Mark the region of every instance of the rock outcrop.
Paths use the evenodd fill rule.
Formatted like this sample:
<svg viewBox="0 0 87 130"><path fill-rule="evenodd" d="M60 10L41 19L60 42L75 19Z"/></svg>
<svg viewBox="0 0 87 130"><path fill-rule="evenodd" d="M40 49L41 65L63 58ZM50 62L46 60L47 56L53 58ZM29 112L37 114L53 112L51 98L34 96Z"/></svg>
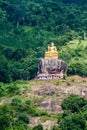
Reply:
<svg viewBox="0 0 87 130"><path fill-rule="evenodd" d="M49 59L45 59L41 58L43 59L39 59L38 66L38 74L46 73L50 73L48 74L53 73L57 73L55 74L62 72L63 72L64 75L67 71L67 65L63 60L59 59L52 59L54 58Z"/></svg>

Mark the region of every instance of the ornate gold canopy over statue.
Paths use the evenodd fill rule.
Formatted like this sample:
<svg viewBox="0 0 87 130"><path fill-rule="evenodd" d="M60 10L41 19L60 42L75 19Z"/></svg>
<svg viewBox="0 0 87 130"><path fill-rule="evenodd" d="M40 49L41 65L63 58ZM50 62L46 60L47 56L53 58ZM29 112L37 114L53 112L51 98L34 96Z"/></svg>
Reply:
<svg viewBox="0 0 87 130"><path fill-rule="evenodd" d="M52 44L51 42L51 46L48 46L48 50L49 51L45 52L45 59L49 59L52 58L57 59L58 57L58 52L56 47L53 42Z"/></svg>

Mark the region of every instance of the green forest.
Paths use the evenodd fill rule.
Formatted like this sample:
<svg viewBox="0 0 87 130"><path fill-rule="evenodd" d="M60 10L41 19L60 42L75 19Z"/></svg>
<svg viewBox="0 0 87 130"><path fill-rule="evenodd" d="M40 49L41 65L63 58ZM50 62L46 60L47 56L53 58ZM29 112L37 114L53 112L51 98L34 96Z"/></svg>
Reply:
<svg viewBox="0 0 87 130"><path fill-rule="evenodd" d="M48 45L52 42L54 42L57 47L59 54L59 58L65 61L68 65L68 75L73 75L77 74L83 76L87 76L87 61L86 57L87 53L87 42L86 38L84 41L84 31L86 34L87 30L87 1L85 0L31 0L0 0L0 81L3 82L11 82L19 79L23 79L26 80L31 79L35 77L37 73L37 68L38 58L44 57L44 53L46 50Z"/></svg>

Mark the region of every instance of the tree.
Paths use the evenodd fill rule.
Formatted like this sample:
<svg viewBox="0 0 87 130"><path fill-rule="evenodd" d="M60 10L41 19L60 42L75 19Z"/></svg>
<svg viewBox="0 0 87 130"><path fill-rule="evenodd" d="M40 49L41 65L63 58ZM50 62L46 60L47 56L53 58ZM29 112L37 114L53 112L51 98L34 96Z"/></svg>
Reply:
<svg viewBox="0 0 87 130"><path fill-rule="evenodd" d="M29 122L29 117L28 116L24 114L20 114L18 117L18 120L24 121L23 122L28 124Z"/></svg>
<svg viewBox="0 0 87 130"><path fill-rule="evenodd" d="M77 114L73 114L68 116L67 116L63 119L62 120L60 123L60 128L61 126L62 130L85 130L86 126L85 127L86 121L84 117L81 116L83 115Z"/></svg>
<svg viewBox="0 0 87 130"><path fill-rule="evenodd" d="M10 116L8 115L3 115L5 114L1 115L0 116L0 129L2 130L6 130L10 125Z"/></svg>
<svg viewBox="0 0 87 130"><path fill-rule="evenodd" d="M0 81L5 82L9 82L10 80L10 78L8 72L8 68L7 63L8 65L8 60L6 59L4 55L0 55Z"/></svg>
<svg viewBox="0 0 87 130"><path fill-rule="evenodd" d="M5 130L9 128L10 127L12 122L11 121L11 117L10 112L12 112L12 111L9 106L3 105L5 106L0 106L0 128L1 130Z"/></svg>
<svg viewBox="0 0 87 130"><path fill-rule="evenodd" d="M84 107L86 104L87 106L87 101L83 98L77 95L70 95L70 96L63 100L62 104L61 105L64 110L71 110L73 112L79 112L83 106Z"/></svg>
<svg viewBox="0 0 87 130"><path fill-rule="evenodd" d="M70 95L70 96L64 99L61 106L62 106L62 107L64 111L62 114L61 118L59 119L61 120L58 120L59 125L62 130L86 130L86 118L87 108L86 110L87 104L87 100L86 100L83 98L79 96L75 95Z"/></svg>

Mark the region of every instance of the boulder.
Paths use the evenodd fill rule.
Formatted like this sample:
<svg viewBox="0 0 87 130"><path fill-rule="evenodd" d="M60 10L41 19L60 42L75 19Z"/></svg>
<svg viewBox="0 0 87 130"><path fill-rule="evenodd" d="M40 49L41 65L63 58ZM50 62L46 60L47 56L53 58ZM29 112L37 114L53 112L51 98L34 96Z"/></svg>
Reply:
<svg viewBox="0 0 87 130"><path fill-rule="evenodd" d="M64 75L67 71L67 65L63 60L59 59L55 59L53 58L49 59L45 59L41 58L43 59L39 59L38 66L38 74L46 73L47 75L47 73L50 74L52 73L55 74L62 72L63 72Z"/></svg>

